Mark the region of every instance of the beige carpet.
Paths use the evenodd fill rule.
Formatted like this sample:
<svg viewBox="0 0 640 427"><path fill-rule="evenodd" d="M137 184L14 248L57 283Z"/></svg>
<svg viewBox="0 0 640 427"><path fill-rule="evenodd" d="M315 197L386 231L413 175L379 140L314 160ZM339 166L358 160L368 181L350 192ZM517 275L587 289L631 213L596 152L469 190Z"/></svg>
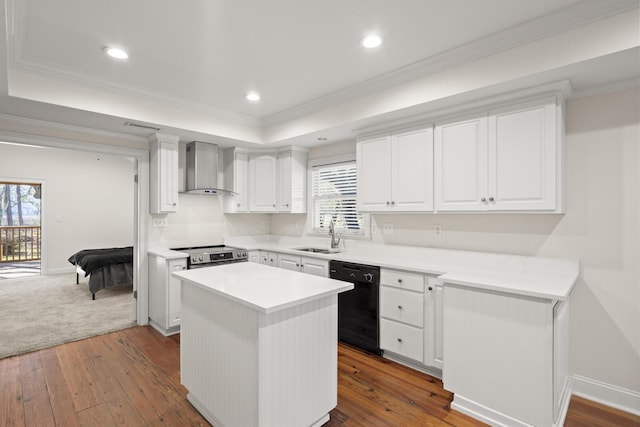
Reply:
<svg viewBox="0 0 640 427"><path fill-rule="evenodd" d="M134 301L131 286L103 289L96 293L96 301L92 300L88 285L82 281L79 285L75 285L76 278L74 274L67 274L0 280L0 358L11 356L53 346L67 342L127 328L135 325L133 318Z"/></svg>

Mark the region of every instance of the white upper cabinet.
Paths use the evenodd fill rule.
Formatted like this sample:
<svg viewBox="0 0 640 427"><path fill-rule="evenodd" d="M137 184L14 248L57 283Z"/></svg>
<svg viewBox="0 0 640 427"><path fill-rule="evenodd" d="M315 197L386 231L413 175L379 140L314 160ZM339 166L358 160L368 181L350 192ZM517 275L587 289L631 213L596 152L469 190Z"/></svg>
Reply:
<svg viewBox="0 0 640 427"><path fill-rule="evenodd" d="M498 210L554 210L558 209L556 189L559 178L559 168L557 164L559 137L556 122L556 106L555 97L541 102L525 105L517 109L505 109L493 111L489 114L488 187L487 197L489 209Z"/></svg>
<svg viewBox="0 0 640 427"><path fill-rule="evenodd" d="M223 158L224 176L224 188L237 194L224 194L223 213L246 213L250 212L269 213L281 212L286 213L306 213L307 175L307 160L308 150L301 148L291 147L277 151L254 151L242 148L235 147L224 150Z"/></svg>
<svg viewBox="0 0 640 427"><path fill-rule="evenodd" d="M356 148L357 180L357 210L361 212L372 211L386 211L390 210L391 192L391 136L382 137L358 142Z"/></svg>
<svg viewBox="0 0 640 427"><path fill-rule="evenodd" d="M277 212L300 213L306 213L307 159L307 151L298 149L291 148L279 152L277 158Z"/></svg>
<svg viewBox="0 0 640 427"><path fill-rule="evenodd" d="M153 214L163 214L176 212L178 208L179 178L178 159L178 137L171 135L156 133L149 137L150 145L150 212Z"/></svg>
<svg viewBox="0 0 640 427"><path fill-rule="evenodd" d="M428 128L360 141L356 148L358 183L358 210L362 212L420 212L433 210L433 129Z"/></svg>
<svg viewBox="0 0 640 427"><path fill-rule="evenodd" d="M486 205L482 200L487 195L487 123L486 116L437 125L435 129L434 167L435 175L435 211L463 211L486 210Z"/></svg>
<svg viewBox="0 0 640 427"><path fill-rule="evenodd" d="M262 153L258 154L249 154L249 204L251 212L275 212L277 200L276 194L277 188L277 160L275 154L267 153Z"/></svg>
<svg viewBox="0 0 640 427"><path fill-rule="evenodd" d="M438 123L435 130L434 164L435 176L435 211L532 211L563 212L561 183L562 173L561 163L562 145L561 120L561 106L556 104L556 96L523 104L497 109L462 120Z"/></svg>
<svg viewBox="0 0 640 427"><path fill-rule="evenodd" d="M224 185L225 189L233 192L236 194L225 194L223 202L224 213L240 213L249 211L248 194L248 182L249 178L248 169L248 154L247 150L238 148L230 148L223 151L223 169Z"/></svg>
<svg viewBox="0 0 640 427"><path fill-rule="evenodd" d="M433 129L430 127L426 129L394 135L392 135L391 155L392 189L392 197L391 202L393 211L433 211Z"/></svg>

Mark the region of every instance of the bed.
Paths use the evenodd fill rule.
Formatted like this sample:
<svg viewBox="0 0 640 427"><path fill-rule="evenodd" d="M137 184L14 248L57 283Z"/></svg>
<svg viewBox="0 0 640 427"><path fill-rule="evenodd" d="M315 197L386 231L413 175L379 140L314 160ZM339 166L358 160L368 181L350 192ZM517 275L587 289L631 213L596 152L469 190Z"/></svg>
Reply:
<svg viewBox="0 0 640 427"><path fill-rule="evenodd" d="M94 301L96 292L107 287L129 285L133 285L133 246L128 247L95 249L87 249L79 251L68 258L68 261L76 267L76 284L79 284L79 278L81 273L88 278L88 282L90 291Z"/></svg>

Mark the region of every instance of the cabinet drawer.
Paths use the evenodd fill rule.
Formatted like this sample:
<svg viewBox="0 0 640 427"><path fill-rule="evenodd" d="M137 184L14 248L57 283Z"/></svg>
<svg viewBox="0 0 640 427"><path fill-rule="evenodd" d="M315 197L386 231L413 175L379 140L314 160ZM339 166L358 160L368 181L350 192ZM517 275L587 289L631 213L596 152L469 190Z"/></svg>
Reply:
<svg viewBox="0 0 640 427"><path fill-rule="evenodd" d="M380 338L381 348L418 361L423 362L423 329L402 324L385 319L381 319L380 324Z"/></svg>
<svg viewBox="0 0 640 427"><path fill-rule="evenodd" d="M423 294L385 286L382 286L380 299L381 303L380 310L381 316L390 319L413 325L419 327L423 327L424 319L424 315Z"/></svg>
<svg viewBox="0 0 640 427"><path fill-rule="evenodd" d="M380 281L382 285L390 286L420 292L424 292L424 276L420 274L411 273L395 270L381 269Z"/></svg>

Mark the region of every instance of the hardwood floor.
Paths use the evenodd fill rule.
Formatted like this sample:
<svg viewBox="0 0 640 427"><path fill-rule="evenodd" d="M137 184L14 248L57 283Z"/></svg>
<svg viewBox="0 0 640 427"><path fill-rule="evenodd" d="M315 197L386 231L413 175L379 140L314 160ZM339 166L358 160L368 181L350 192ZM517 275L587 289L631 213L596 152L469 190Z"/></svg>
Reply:
<svg viewBox="0 0 640 427"><path fill-rule="evenodd" d="M111 426L116 425L139 426L208 426L207 421L186 401L186 389L179 383L179 336L165 338L148 326L128 329L19 356L0 360L0 426ZM449 408L452 395L443 389L439 380L386 360L340 344L338 358L338 407L331 412L331 419L324 427L375 426L476 426L482 424ZM579 398L573 397L565 426L640 426L640 418Z"/></svg>

